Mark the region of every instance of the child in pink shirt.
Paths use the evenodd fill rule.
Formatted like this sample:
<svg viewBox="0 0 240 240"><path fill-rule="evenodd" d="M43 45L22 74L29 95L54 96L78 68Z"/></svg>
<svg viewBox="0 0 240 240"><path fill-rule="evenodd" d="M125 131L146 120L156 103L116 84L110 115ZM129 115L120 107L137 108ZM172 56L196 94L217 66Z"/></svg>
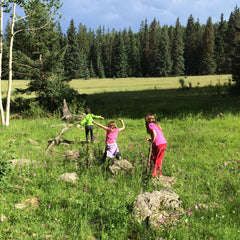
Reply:
<svg viewBox="0 0 240 240"><path fill-rule="evenodd" d="M106 138L106 145L104 154L102 158L102 163L104 163L105 162L107 157L111 158L116 157L118 160L121 159L121 156L119 152L118 146L116 141L119 132L125 129L125 126L123 120L117 119L121 122L122 126L121 128L118 128L116 123L113 121L111 121L109 122L107 127L100 124L94 121L92 122L96 125L106 130L107 131Z"/></svg>
<svg viewBox="0 0 240 240"><path fill-rule="evenodd" d="M147 114L145 118L147 133L150 134L151 138L147 139L152 145L152 153L151 158L153 161L154 165L154 169L152 173L153 176L156 177L159 175L160 177L162 174L162 163L164 156L165 151L167 144L167 142L162 132L162 128L161 128L160 124L155 121L155 118L153 114Z"/></svg>

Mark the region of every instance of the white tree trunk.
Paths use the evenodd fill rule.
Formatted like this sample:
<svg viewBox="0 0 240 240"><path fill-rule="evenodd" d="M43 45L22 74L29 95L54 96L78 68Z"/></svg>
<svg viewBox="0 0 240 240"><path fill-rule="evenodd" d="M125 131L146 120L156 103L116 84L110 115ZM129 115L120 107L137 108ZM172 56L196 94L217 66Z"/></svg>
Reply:
<svg viewBox="0 0 240 240"><path fill-rule="evenodd" d="M4 0L1 0L0 13L0 104L1 120L2 124L5 125L4 108L3 110L2 95L1 85L2 75L2 63L3 47L3 6L2 6L4 2Z"/></svg>
<svg viewBox="0 0 240 240"><path fill-rule="evenodd" d="M13 46L14 34L15 16L16 3L14 3L13 6L13 10L11 26L11 35L9 51L9 72L8 89L7 99L6 110L6 126L9 126L10 106L11 95L12 81L12 58Z"/></svg>

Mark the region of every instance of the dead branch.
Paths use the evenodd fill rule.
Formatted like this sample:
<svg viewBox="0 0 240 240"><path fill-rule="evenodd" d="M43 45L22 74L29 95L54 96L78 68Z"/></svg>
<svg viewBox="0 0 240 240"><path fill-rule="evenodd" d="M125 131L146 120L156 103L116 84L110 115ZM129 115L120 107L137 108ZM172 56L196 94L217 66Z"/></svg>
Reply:
<svg viewBox="0 0 240 240"><path fill-rule="evenodd" d="M48 153L51 148L56 144L56 145L59 144L60 140L63 135L64 132L69 130L73 125L74 124L71 124L61 130L59 134L54 138L47 148L45 152L45 154Z"/></svg>

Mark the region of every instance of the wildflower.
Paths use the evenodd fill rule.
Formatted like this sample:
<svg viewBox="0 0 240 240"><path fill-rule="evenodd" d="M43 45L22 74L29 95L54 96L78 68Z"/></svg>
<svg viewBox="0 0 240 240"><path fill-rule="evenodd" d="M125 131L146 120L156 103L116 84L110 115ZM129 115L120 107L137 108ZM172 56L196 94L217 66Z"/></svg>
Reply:
<svg viewBox="0 0 240 240"><path fill-rule="evenodd" d="M144 154L142 152L141 155L142 159L144 156Z"/></svg>
<svg viewBox="0 0 240 240"><path fill-rule="evenodd" d="M181 153L177 152L178 155Z"/></svg>
<svg viewBox="0 0 240 240"><path fill-rule="evenodd" d="M188 214L191 215L193 213L190 211L188 211Z"/></svg>
<svg viewBox="0 0 240 240"><path fill-rule="evenodd" d="M37 158L39 155L40 154L36 154Z"/></svg>
<svg viewBox="0 0 240 240"><path fill-rule="evenodd" d="M232 202L233 200L231 197L230 201Z"/></svg>
<svg viewBox="0 0 240 240"><path fill-rule="evenodd" d="M49 205L48 207L50 210L51 206L51 205Z"/></svg>
<svg viewBox="0 0 240 240"><path fill-rule="evenodd" d="M239 163L239 160L236 160L237 163Z"/></svg>
<svg viewBox="0 0 240 240"><path fill-rule="evenodd" d="M234 167L231 168L234 169Z"/></svg>
<svg viewBox="0 0 240 240"><path fill-rule="evenodd" d="M218 169L218 172L222 172L222 170L220 169Z"/></svg>
<svg viewBox="0 0 240 240"><path fill-rule="evenodd" d="M196 203L195 205L195 210L199 209L198 208L198 205Z"/></svg>
<svg viewBox="0 0 240 240"><path fill-rule="evenodd" d="M33 173L34 178L36 175L36 173Z"/></svg>
<svg viewBox="0 0 240 240"><path fill-rule="evenodd" d="M203 195L204 198L206 198L206 195Z"/></svg>
<svg viewBox="0 0 240 240"><path fill-rule="evenodd" d="M163 220L163 219L159 219L159 220L162 224Z"/></svg>

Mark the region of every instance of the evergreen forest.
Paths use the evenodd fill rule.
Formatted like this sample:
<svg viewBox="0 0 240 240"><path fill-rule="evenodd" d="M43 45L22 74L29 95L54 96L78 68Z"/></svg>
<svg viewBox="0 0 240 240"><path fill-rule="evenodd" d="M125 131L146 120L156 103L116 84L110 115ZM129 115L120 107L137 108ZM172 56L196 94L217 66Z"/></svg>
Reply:
<svg viewBox="0 0 240 240"><path fill-rule="evenodd" d="M140 23L140 28L138 32L134 33L131 28L118 31L101 26L95 31L82 24L77 25L72 18L67 32L63 33L58 19L52 19L47 11L42 10L15 25L15 31L23 29L37 29L33 31L21 31L15 36L13 54L13 79L40 79L44 76L54 74L61 76L66 80L82 78L112 78L135 77L156 77L179 76L225 74L235 74L235 80L238 81L240 49L240 11L237 5L230 15L227 21L222 14L218 22L213 23L211 17L207 19L206 24L202 25L190 15L186 26L182 26L178 18L174 26L160 25L156 18L150 23L146 19ZM4 33L3 68L3 79L8 79L8 49L10 38L10 21L6 26ZM52 22L45 27L38 30L38 26L48 21Z"/></svg>

